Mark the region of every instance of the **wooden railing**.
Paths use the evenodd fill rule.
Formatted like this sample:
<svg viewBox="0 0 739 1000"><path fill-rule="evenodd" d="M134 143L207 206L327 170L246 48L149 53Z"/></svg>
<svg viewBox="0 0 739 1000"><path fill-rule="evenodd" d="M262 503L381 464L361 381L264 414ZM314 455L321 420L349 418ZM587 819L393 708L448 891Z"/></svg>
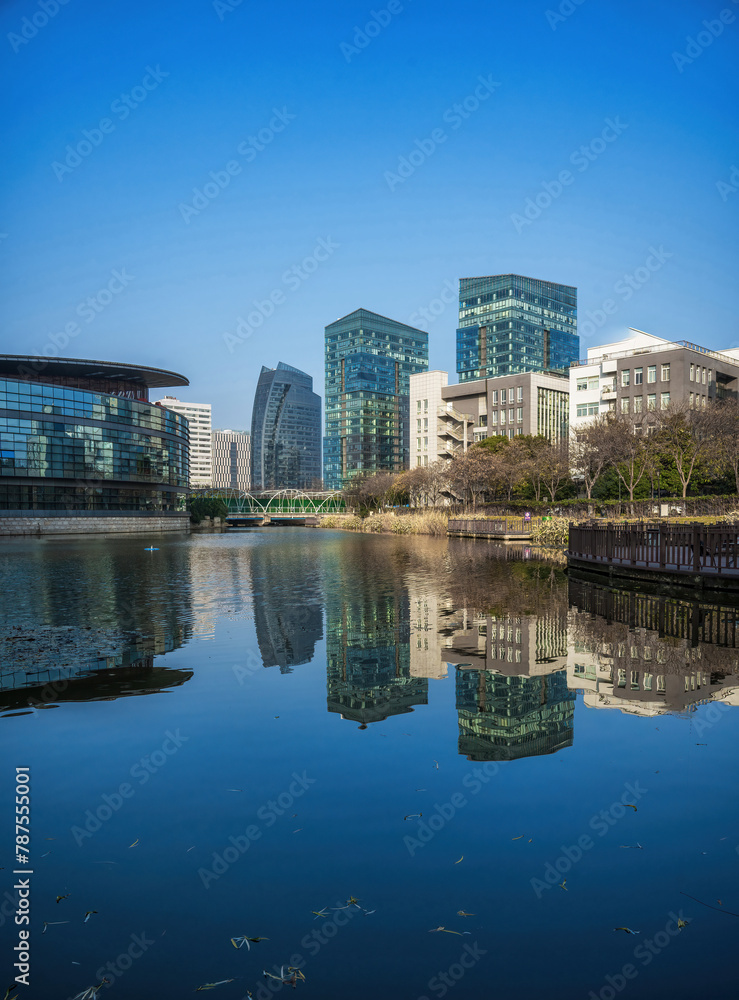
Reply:
<svg viewBox="0 0 739 1000"><path fill-rule="evenodd" d="M569 530L568 558L576 560L615 567L625 567L691 575L739 577L739 527L697 524L571 524Z"/></svg>
<svg viewBox="0 0 739 1000"><path fill-rule="evenodd" d="M448 523L448 534L455 534L489 536L518 535L529 536L533 529L534 520L540 522L541 518L526 520L522 517L500 517L483 519L465 518L450 519Z"/></svg>

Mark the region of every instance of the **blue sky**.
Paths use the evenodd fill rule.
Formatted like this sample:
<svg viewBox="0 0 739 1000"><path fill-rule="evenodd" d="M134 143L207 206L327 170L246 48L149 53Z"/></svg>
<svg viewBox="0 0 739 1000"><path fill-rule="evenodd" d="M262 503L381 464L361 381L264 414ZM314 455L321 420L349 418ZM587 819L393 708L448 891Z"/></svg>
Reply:
<svg viewBox="0 0 739 1000"><path fill-rule="evenodd" d="M629 0L492 3L469 0L318 1L188 0L166 3L71 0L17 0L0 4L0 85L5 98L0 237L3 351L41 354L55 337L63 355L158 365L181 372L192 382L181 398L213 402L215 426L248 427L259 367L283 361L308 371L323 392L323 326L359 306L430 329L430 366L454 371L456 302L441 306L461 277L510 271L578 286L582 347L617 338L629 326L715 348L739 346L735 301L739 170L736 123L739 4L736 0L680 0L652 5ZM426 324L419 311L430 307L439 314ZM616 309L600 314L609 298Z"/></svg>

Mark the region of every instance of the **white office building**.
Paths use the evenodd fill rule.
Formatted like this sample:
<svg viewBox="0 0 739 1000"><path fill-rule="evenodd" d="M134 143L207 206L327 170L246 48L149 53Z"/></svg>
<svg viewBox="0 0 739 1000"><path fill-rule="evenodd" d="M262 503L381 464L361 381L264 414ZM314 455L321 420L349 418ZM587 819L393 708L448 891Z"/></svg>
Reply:
<svg viewBox="0 0 739 1000"><path fill-rule="evenodd" d="M165 396L155 404L183 415L187 418L189 426L189 446L190 468L189 484L191 488L208 488L212 486L212 449L211 426L211 404L183 402L172 396Z"/></svg>
<svg viewBox="0 0 739 1000"><path fill-rule="evenodd" d="M474 423L472 416L458 412L452 404L443 398L442 391L448 386L448 372L435 370L410 375L410 467L427 466L440 459L449 459L467 450L468 444L474 443L473 427Z"/></svg>
<svg viewBox="0 0 739 1000"><path fill-rule="evenodd" d="M222 488L248 490L251 484L251 441L249 432L214 429L212 433L212 485L215 490Z"/></svg>

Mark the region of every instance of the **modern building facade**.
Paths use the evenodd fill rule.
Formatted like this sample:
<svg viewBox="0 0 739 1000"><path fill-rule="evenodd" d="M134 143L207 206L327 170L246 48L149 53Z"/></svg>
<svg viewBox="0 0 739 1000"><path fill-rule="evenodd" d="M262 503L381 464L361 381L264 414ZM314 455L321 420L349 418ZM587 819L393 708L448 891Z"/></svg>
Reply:
<svg viewBox="0 0 739 1000"><path fill-rule="evenodd" d="M553 369L565 369L579 358L579 338L577 332L577 291L576 287L510 274L460 279L459 298L459 326L457 330L457 371L461 383L481 378Z"/></svg>
<svg viewBox="0 0 739 1000"><path fill-rule="evenodd" d="M476 380L442 388L441 395L444 403L451 406L457 413L467 415L473 420L472 433L473 443L489 436L500 435L511 438L521 435L540 435L555 443L568 440L568 431L570 383L567 374L555 372L527 372L519 374ZM440 419L438 434L441 441L445 440L446 426Z"/></svg>
<svg viewBox="0 0 739 1000"><path fill-rule="evenodd" d="M2 355L0 365L0 532L151 530L151 526L187 528L187 515L178 511L188 484L188 425L181 415L160 409L149 402L149 389L189 383L182 375L157 369L99 361Z"/></svg>
<svg viewBox="0 0 739 1000"><path fill-rule="evenodd" d="M256 390L252 416L251 447L251 488L255 490L306 489L317 484L321 477L321 399L313 390L313 379L305 372L280 362L275 370L262 366Z"/></svg>
<svg viewBox="0 0 739 1000"><path fill-rule="evenodd" d="M685 341L674 342L631 328L627 337L620 341L587 349L587 359L576 363L570 370L570 427L574 429L585 425L598 415L610 412L627 415L638 421L649 412L663 410L672 403L684 404L691 408L703 408L711 401L736 395L739 390L739 358L734 348L727 352L713 351Z"/></svg>
<svg viewBox="0 0 739 1000"><path fill-rule="evenodd" d="M442 391L448 384L448 372L436 370L410 375L410 467L429 465L440 459L450 459L459 454L463 454L474 441L472 417L456 410L451 403L443 400Z"/></svg>
<svg viewBox="0 0 739 1000"><path fill-rule="evenodd" d="M188 422L190 446L189 455L191 488L209 488L212 484L211 407L210 403L197 403L183 402L172 396L165 396L155 404L186 417Z"/></svg>
<svg viewBox="0 0 739 1000"><path fill-rule="evenodd" d="M214 429L211 435L212 459L212 488L217 489L232 489L249 490L251 482L251 442L249 433L241 431Z"/></svg>
<svg viewBox="0 0 739 1000"><path fill-rule="evenodd" d="M327 488L340 489L355 475L382 471L399 472L408 466L410 447L410 376L428 370L428 333L364 309L359 309L325 327L326 411L324 449L324 480Z"/></svg>

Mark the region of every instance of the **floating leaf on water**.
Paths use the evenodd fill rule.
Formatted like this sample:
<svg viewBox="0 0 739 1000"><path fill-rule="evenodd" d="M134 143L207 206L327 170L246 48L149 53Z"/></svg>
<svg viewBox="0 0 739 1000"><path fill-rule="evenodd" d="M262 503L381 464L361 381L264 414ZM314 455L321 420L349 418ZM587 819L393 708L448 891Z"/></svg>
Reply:
<svg viewBox="0 0 739 1000"><path fill-rule="evenodd" d="M66 920L64 921L54 921L52 922L44 921L42 934L46 933L46 929L48 926L65 924L70 922Z"/></svg>
<svg viewBox="0 0 739 1000"><path fill-rule="evenodd" d="M560 888L564 890L564 891L568 891L566 887L566 879L564 879L563 882L558 884Z"/></svg>
<svg viewBox="0 0 739 1000"><path fill-rule="evenodd" d="M429 933L438 932L444 932L457 935L462 936L461 932L454 931L441 926L429 930Z"/></svg>
<svg viewBox="0 0 739 1000"><path fill-rule="evenodd" d="M371 915L377 912L374 909L372 910L364 910L362 911L366 914L364 915Z"/></svg>
<svg viewBox="0 0 739 1000"><path fill-rule="evenodd" d="M643 849L642 845L638 842L634 845L619 845L620 848L625 849Z"/></svg>
<svg viewBox="0 0 739 1000"><path fill-rule="evenodd" d="M87 923L91 915L96 914L99 912L94 910L92 911L87 911L85 914L84 920L83 922Z"/></svg>
<svg viewBox="0 0 739 1000"><path fill-rule="evenodd" d="M453 864L458 864L464 859L464 855L463 855Z"/></svg>
<svg viewBox="0 0 739 1000"><path fill-rule="evenodd" d="M631 808L636 812L638 811L636 805L627 803L625 804L627 808Z"/></svg>
<svg viewBox="0 0 739 1000"><path fill-rule="evenodd" d="M200 986L195 989L195 992L202 991L210 990L215 988L220 985L221 985L235 981L233 978L211 983L207 983Z"/></svg>
<svg viewBox="0 0 739 1000"><path fill-rule="evenodd" d="M57 904L61 901L67 898L72 894L68 893L63 895L58 895L56 898L56 902Z"/></svg>
<svg viewBox="0 0 739 1000"><path fill-rule="evenodd" d="M95 1000L99 991L103 988L102 987L110 982L107 978L103 978L99 984L88 988L75 996L72 1000ZM72 963L76 965L80 963Z"/></svg>
<svg viewBox="0 0 739 1000"><path fill-rule="evenodd" d="M515 841L523 838L524 835L522 835L518 836L510 839L513 841Z"/></svg>
<svg viewBox="0 0 739 1000"><path fill-rule="evenodd" d="M139 839L137 838L133 843L129 845L129 849L135 847L139 844Z"/></svg>
<svg viewBox="0 0 739 1000"><path fill-rule="evenodd" d="M435 769L439 769L439 766L438 761L434 760L433 759L433 763L435 767Z"/></svg>
<svg viewBox="0 0 739 1000"><path fill-rule="evenodd" d="M678 918L678 930L682 929L688 925L688 921L683 920L680 918Z"/></svg>
<svg viewBox="0 0 739 1000"><path fill-rule="evenodd" d="M323 918L327 918L329 914L325 911L329 908L325 907L318 911L310 911L315 915L314 919L319 917Z"/></svg>
<svg viewBox="0 0 739 1000"><path fill-rule="evenodd" d="M633 930L629 928L624 926L625 927L618 927L614 928L614 931L622 931L628 934L635 935L640 933L640 931Z"/></svg>
<svg viewBox="0 0 739 1000"><path fill-rule="evenodd" d="M463 917L470 917L475 915L477 915L473 913L469 913L463 910L459 910L458 912L457 910L457 915Z"/></svg>
<svg viewBox="0 0 739 1000"><path fill-rule="evenodd" d="M404 817L404 821L412 820L415 819L420 818L422 817L422 813L417 813L419 814L409 814L405 816Z"/></svg>

